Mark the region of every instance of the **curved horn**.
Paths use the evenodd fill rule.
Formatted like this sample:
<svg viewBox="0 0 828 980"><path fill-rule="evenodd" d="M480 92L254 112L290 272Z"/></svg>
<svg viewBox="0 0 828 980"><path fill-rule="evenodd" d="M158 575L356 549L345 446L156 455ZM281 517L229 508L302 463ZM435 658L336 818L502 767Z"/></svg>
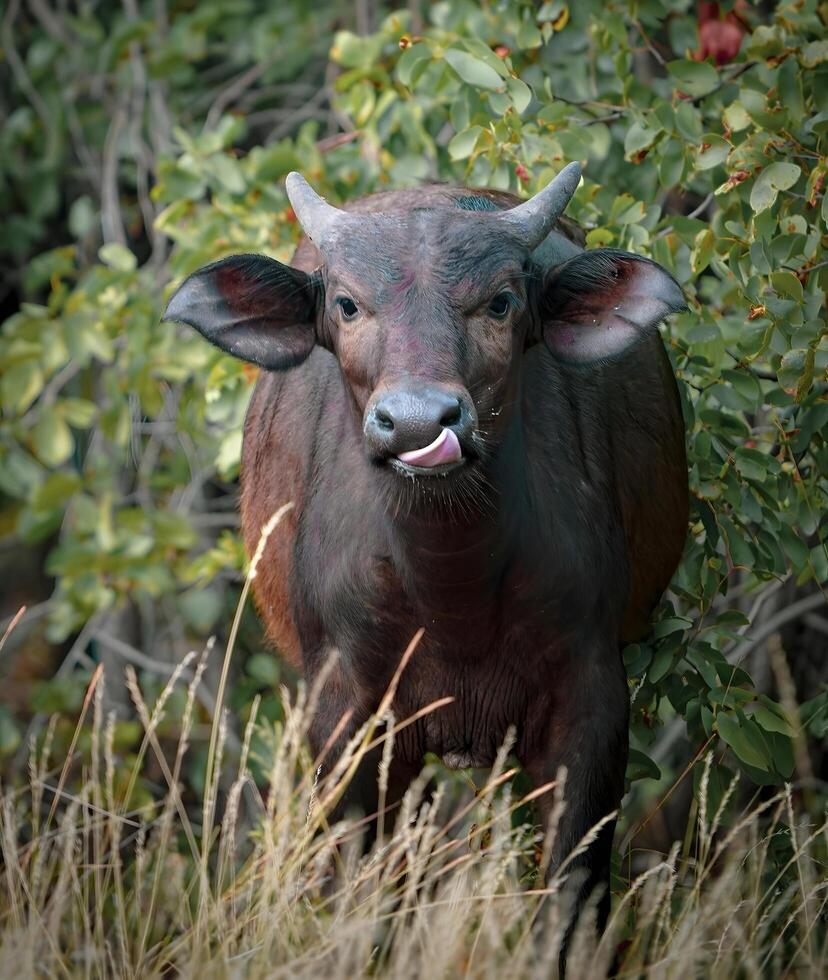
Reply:
<svg viewBox="0 0 828 980"><path fill-rule="evenodd" d="M507 222L515 228L526 242L530 250L536 248L546 237L555 221L564 211L578 185L581 175L580 163L574 162L569 164L541 191L524 203L517 206L498 215L499 220Z"/></svg>
<svg viewBox="0 0 828 980"><path fill-rule="evenodd" d="M291 205L305 233L318 248L323 248L326 239L330 238L335 227L348 217L347 213L327 203L325 199L316 193L301 174L292 171L286 178L286 192Z"/></svg>

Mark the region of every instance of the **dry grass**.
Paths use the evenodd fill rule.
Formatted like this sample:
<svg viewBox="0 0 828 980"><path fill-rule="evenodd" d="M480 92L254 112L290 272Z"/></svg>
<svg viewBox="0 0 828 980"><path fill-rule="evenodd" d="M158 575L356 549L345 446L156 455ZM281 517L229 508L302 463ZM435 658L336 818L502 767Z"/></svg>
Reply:
<svg viewBox="0 0 828 980"><path fill-rule="evenodd" d="M94 679L78 728L92 737L89 761L77 793L65 793L69 762L53 767L48 738L32 761L28 788L2 795L2 850L4 886L0 895L0 977L353 977L367 974L397 977L547 977L554 974L566 916L558 875L544 889L526 886L526 870L538 838L531 827L513 826L512 813L523 802L511 796L505 749L484 789L447 813L439 798L422 801L425 775L406 796L392 832L363 854L360 823L352 820L330 826L325 819L356 762L376 738L373 724L358 734L330 777L320 782L307 756L305 736L315 693L301 691L295 704L286 699L286 721L276 745L266 792L257 790L249 772L250 720L235 775L224 790L224 723L218 723L199 821L178 790L204 657L195 663L179 745L168 760L156 735L167 699L179 678L173 677L151 711L132 675L128 683L146 735L124 791L117 792L112 720L103 719L99 678ZM790 790L784 790L720 831L721 812L708 814L703 780L693 858L679 861L679 845L638 877L616 901L609 930L598 944L587 920L577 931L570 956L571 976L603 977L611 970L620 942L620 976L825 976L828 966L824 921L828 884L823 873L827 826L806 826L795 814ZM123 811L150 753L166 776L168 791L158 803L135 813ZM781 836L789 846L785 863L770 855ZM394 742L387 737L386 762Z"/></svg>
<svg viewBox="0 0 828 980"><path fill-rule="evenodd" d="M514 817L529 798L514 798L505 745L485 786L469 798L449 800L445 780L432 798L423 798L429 770L410 789L397 813L388 815L390 831L365 852L361 822L327 820L361 757L381 743L380 798L399 723L390 713L394 686L417 644L415 637L376 716L356 734L328 777L319 780L318 762L308 758L306 734L319 688L284 695L285 722L277 732L264 791L251 777L250 746L257 715L254 707L232 769L226 761L227 719L221 707L238 615L227 648L207 755L205 787L200 807L182 797L182 771L190 746L197 692L210 650L187 656L150 709L133 672L127 670L127 683L145 734L136 757L126 771L114 748L115 720L104 716L100 668L93 678L65 761L51 759L51 728L32 754L27 787L0 790L0 850L3 884L0 888L0 977L21 980L37 977L352 978L359 976L545 978L555 975L569 911L561 890L567 867L546 882L532 870L539 837ZM736 817L727 798L711 813L704 770L696 819L685 840L648 867L615 898L609 929L598 942L587 908L571 943L568 976L602 978L617 970L622 977L825 977L828 973L825 915L828 896L826 824L798 816L790 787ZM158 732L173 690L190 677L178 743L166 753ZM153 804L130 811L135 788L150 765L162 773L167 788ZM556 792L558 813L566 800L560 784L532 792ZM254 559L242 599L243 603L261 548Z"/></svg>

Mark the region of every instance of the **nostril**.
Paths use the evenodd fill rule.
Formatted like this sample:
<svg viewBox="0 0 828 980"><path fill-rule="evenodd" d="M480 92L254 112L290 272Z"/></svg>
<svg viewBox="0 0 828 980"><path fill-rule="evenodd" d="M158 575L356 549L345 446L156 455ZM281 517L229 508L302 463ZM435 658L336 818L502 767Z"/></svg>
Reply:
<svg viewBox="0 0 828 980"><path fill-rule="evenodd" d="M458 424L461 420L462 412L462 408L461 403L458 398L455 403L444 411L440 419L440 424L447 427Z"/></svg>
<svg viewBox="0 0 828 980"><path fill-rule="evenodd" d="M392 417L386 410L379 406L377 406L374 413L376 421L380 428L390 431L394 429L394 422Z"/></svg>

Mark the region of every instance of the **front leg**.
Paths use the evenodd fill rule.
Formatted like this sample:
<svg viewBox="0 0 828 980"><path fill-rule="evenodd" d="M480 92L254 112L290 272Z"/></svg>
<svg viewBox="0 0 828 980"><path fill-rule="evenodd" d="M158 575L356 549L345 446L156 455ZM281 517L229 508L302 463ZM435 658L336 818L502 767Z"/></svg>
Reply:
<svg viewBox="0 0 828 980"><path fill-rule="evenodd" d="M539 713L546 717L530 718L530 734L521 761L536 786L555 780L562 766L566 768L563 808L551 846L547 875L552 877L586 834L607 815L618 809L623 794L628 748L629 695L624 668L617 646L600 650L588 649L570 655L564 663L555 667L555 689ZM614 818L603 826L592 844L563 868L574 903L574 915L568 936L585 902L597 887L601 892L598 904L598 928L604 928L610 908L609 879L610 858L615 824ZM539 807L545 832L548 828L554 803L551 791L540 798Z"/></svg>

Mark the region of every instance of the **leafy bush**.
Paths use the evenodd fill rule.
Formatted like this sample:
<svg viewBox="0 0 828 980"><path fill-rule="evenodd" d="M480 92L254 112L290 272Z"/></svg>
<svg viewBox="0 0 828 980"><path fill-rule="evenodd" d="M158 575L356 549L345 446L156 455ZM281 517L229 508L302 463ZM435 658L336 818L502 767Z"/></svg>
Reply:
<svg viewBox="0 0 828 980"><path fill-rule="evenodd" d="M386 15L373 31L335 30L345 7L308 11L304 4L235 3L84 7L76 17L39 9L31 20L11 3L2 33L13 107L3 124L0 195L7 220L0 248L17 269L6 284L21 303L5 322L0 346L0 485L6 539L25 549L46 541L54 592L48 603L48 637L57 644L80 634L72 649L83 685L107 641L108 617L132 606L142 614L138 638L121 651L154 650L162 664L222 625L245 562L232 520L242 420L256 372L158 321L171 287L199 265L232 252L257 251L287 261L300 231L283 192L283 175L296 168L333 201L437 178L532 193L572 158L585 162L585 177L567 213L585 228L588 248L609 245L650 255L676 274L692 305L663 332L679 379L687 421L692 510L685 557L648 639L625 649L633 705L631 779L659 776L653 750L666 725L686 730L697 754L716 748L707 791L720 800L734 763L758 785L804 776L801 746L828 731L828 689L814 690L802 706L757 687L744 661L764 636L748 633L763 602L788 580L801 591L774 628L822 604L828 572L824 514L828 472L826 365L828 62L825 7L806 1L736 7L729 22L739 44L725 64L700 59L697 11L690 3L443 2ZM233 696L241 710L256 690L270 692L276 717L279 670L263 657L251 661ZM40 710L71 707L65 700L40 702ZM0 740L11 752L20 735ZM0 733L14 723L0 715Z"/></svg>

